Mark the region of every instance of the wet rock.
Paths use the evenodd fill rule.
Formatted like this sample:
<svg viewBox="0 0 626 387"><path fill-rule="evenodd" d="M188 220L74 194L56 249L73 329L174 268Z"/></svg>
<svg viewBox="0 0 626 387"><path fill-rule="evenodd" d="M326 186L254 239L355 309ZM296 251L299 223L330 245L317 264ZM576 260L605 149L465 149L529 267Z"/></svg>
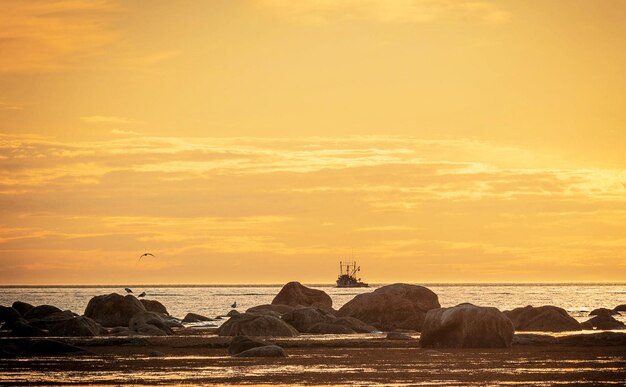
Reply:
<svg viewBox="0 0 626 387"><path fill-rule="evenodd" d="M426 348L488 348L511 347L514 332L513 325L504 314L494 307L481 307L470 304L461 304L454 307L429 310L422 326L420 345Z"/></svg>
<svg viewBox="0 0 626 387"><path fill-rule="evenodd" d="M187 314L182 321L184 323L204 322L207 321L213 321L215 320L198 314L192 313L187 313Z"/></svg>
<svg viewBox="0 0 626 387"><path fill-rule="evenodd" d="M295 309L294 306L278 304L264 304L262 305L255 306L245 311L248 313L267 314L267 312L275 313L281 316Z"/></svg>
<svg viewBox="0 0 626 387"><path fill-rule="evenodd" d="M128 326L131 318L138 312L146 311L145 307L138 299L131 295L124 296L114 293L111 294L96 296L91 299L86 307L84 315L95 320L105 327Z"/></svg>
<svg viewBox="0 0 626 387"><path fill-rule="evenodd" d="M106 334L113 336L132 336L136 333L127 327L115 327L107 330Z"/></svg>
<svg viewBox="0 0 626 387"><path fill-rule="evenodd" d="M268 346L257 347L249 349L233 356L237 357L287 357L287 355L283 348L275 345L266 345Z"/></svg>
<svg viewBox="0 0 626 387"><path fill-rule="evenodd" d="M367 324L356 318L352 317L341 317L336 319L332 322L333 324L346 326L357 333L371 333L378 332L377 328L376 328L371 325Z"/></svg>
<svg viewBox="0 0 626 387"><path fill-rule="evenodd" d="M159 336L164 335L172 335L173 333L172 329L168 326L161 315L154 312L140 311L131 318L129 322L129 328L133 331L144 334L157 335ZM153 327L163 332L160 334L154 329L152 327Z"/></svg>
<svg viewBox="0 0 626 387"><path fill-rule="evenodd" d="M307 308L294 309L294 310L283 315L282 319L290 325L297 329L300 332L308 332L313 325L320 323L330 323L336 319L336 317L330 313L318 308L307 307Z"/></svg>
<svg viewBox="0 0 626 387"><path fill-rule="evenodd" d="M440 307L437 295L430 290L422 286L405 284L394 284L382 287L370 293L360 294L340 308L337 314L340 317L353 317L384 330L390 331L400 328L420 330L427 312Z"/></svg>
<svg viewBox="0 0 626 387"><path fill-rule="evenodd" d="M252 336L264 336L287 337L293 337L298 335L298 331L293 327L282 320L278 318L270 316L244 313L232 317L219 328L217 333L221 336L237 336L241 335Z"/></svg>
<svg viewBox="0 0 626 387"><path fill-rule="evenodd" d="M42 319L54 314L63 312L62 310L54 306L50 305L41 305L32 308L22 316L28 320L37 319Z"/></svg>
<svg viewBox="0 0 626 387"><path fill-rule="evenodd" d="M12 307L0 306L0 323L12 323L16 321L22 317L20 313L14 308Z"/></svg>
<svg viewBox="0 0 626 387"><path fill-rule="evenodd" d="M332 323L320 322L313 325L306 331L306 333L313 334L353 334L357 332L346 326Z"/></svg>
<svg viewBox="0 0 626 387"><path fill-rule="evenodd" d="M230 356L233 356L250 349L260 347L267 346L272 344L262 340L253 338L246 336L235 336L231 341L228 348L228 352Z"/></svg>
<svg viewBox="0 0 626 387"><path fill-rule="evenodd" d="M412 340L412 337L404 333L400 332L393 331L388 333L387 332L386 339L391 340Z"/></svg>
<svg viewBox="0 0 626 387"><path fill-rule="evenodd" d="M19 301L15 301L12 305L12 307L16 310L23 316L31 309L35 307L34 306L28 303L23 302Z"/></svg>
<svg viewBox="0 0 626 387"><path fill-rule="evenodd" d="M516 333L513 338L513 345L553 345L558 343L557 339L553 336L542 334L518 334Z"/></svg>
<svg viewBox="0 0 626 387"><path fill-rule="evenodd" d="M152 351L147 355L150 357L165 357L166 355L165 353L158 351Z"/></svg>
<svg viewBox="0 0 626 387"><path fill-rule="evenodd" d="M601 333L568 335L556 338L560 344L575 346L626 346L626 333L616 332L599 332Z"/></svg>
<svg viewBox="0 0 626 387"><path fill-rule="evenodd" d="M626 312L626 304L623 304L616 306L613 310L617 312Z"/></svg>
<svg viewBox="0 0 626 387"><path fill-rule="evenodd" d="M154 300L141 299L140 301L143 305L147 311L151 312L160 313L169 316L169 314L166 308L163 304L158 301Z"/></svg>
<svg viewBox="0 0 626 387"><path fill-rule="evenodd" d="M42 318L36 318L28 320L30 324L41 329L45 329L46 330L55 325L61 322L69 320L77 316L76 314L68 310L56 312L49 314Z"/></svg>
<svg viewBox="0 0 626 387"><path fill-rule="evenodd" d="M226 317L231 317L236 316L240 314L242 314L236 310L233 310L229 311L226 315Z"/></svg>
<svg viewBox="0 0 626 387"><path fill-rule="evenodd" d="M286 284L283 287L275 297L272 302L273 305L279 304L283 305L296 306L313 307L322 309L332 311L332 300L330 296L324 292L320 290L309 288L295 281Z"/></svg>
<svg viewBox="0 0 626 387"><path fill-rule="evenodd" d="M594 328L600 330L619 330L626 329L626 325L620 321L616 320L615 318L608 314L600 314L581 324L585 329Z"/></svg>
<svg viewBox="0 0 626 387"><path fill-rule="evenodd" d="M97 336L103 333L103 328L96 322L88 317L80 316L75 316L69 319L60 321L49 328L49 332L51 336L61 336L70 337L74 336L87 337Z"/></svg>
<svg viewBox="0 0 626 387"><path fill-rule="evenodd" d="M618 314L618 312L610 309L604 308L599 308L592 310L589 314L589 316L606 315L614 315Z"/></svg>
<svg viewBox="0 0 626 387"><path fill-rule="evenodd" d="M13 323L12 328L11 335L18 337L31 337L46 336L47 332L39 328L33 326L29 324L26 320L20 319Z"/></svg>
<svg viewBox="0 0 626 387"><path fill-rule="evenodd" d="M504 314L512 321L516 331L537 331L554 332L582 330L580 323L568 314L564 309L555 306L548 305L538 307L528 306L521 308L517 308L510 311L505 311Z"/></svg>

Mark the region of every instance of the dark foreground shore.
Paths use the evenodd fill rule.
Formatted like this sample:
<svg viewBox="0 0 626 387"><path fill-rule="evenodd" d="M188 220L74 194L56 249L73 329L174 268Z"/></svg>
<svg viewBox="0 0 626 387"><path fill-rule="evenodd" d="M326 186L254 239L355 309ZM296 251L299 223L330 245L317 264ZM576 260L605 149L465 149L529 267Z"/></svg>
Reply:
<svg viewBox="0 0 626 387"><path fill-rule="evenodd" d="M134 384L139 385L222 384L268 385L272 384L323 385L351 384L356 385L424 384L429 385L490 384L561 384L578 383L623 385L626 381L626 335L622 333L608 333L612 337L602 337L597 334L555 337L549 336L518 335L512 348L494 349L423 349L419 347L419 335L413 335L411 340L389 340L382 334L350 336L324 335L270 340L286 349L288 358L241 358L228 356L227 347L232 338L211 336L141 337L129 338L59 338L55 340L77 346L86 351L80 354L5 358L0 359L0 384L5 385L83 385L87 384L102 385ZM2 339L2 346L27 346L33 339Z"/></svg>

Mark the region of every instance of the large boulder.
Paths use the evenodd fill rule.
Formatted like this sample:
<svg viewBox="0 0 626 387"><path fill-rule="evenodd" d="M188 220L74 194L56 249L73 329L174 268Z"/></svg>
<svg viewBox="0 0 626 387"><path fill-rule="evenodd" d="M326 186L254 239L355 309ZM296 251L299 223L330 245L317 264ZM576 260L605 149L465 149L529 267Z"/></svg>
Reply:
<svg viewBox="0 0 626 387"><path fill-rule="evenodd" d="M28 303L20 301L15 301L12 305L12 307L16 310L23 316L31 309L35 307L34 306Z"/></svg>
<svg viewBox="0 0 626 387"><path fill-rule="evenodd" d="M105 327L128 326L131 318L139 312L146 311L145 307L138 299L131 295L123 296L113 292L112 294L96 296L91 299L86 307L84 315L95 320Z"/></svg>
<svg viewBox="0 0 626 387"><path fill-rule="evenodd" d="M440 306L437 295L426 287L406 284L395 284L382 287L372 292L360 294L347 303L336 314L341 317L353 317L372 325L382 330L390 331L396 329L403 329L420 330L426 314L429 310L439 308Z"/></svg>
<svg viewBox="0 0 626 387"><path fill-rule="evenodd" d="M141 299L140 301L143 305L147 311L152 312L164 314L169 316L169 314L166 308L163 304L158 301L154 300Z"/></svg>
<svg viewBox="0 0 626 387"><path fill-rule="evenodd" d="M88 317L80 316L73 316L72 318L60 321L56 323L49 328L49 332L51 336L61 336L74 337L72 336L90 337L99 335L103 333L103 328L96 322Z"/></svg>
<svg viewBox="0 0 626 387"><path fill-rule="evenodd" d="M498 348L511 346L514 333L513 323L498 309L491 307L481 307L470 304L461 304L454 307L429 310L426 315L421 332L420 345L425 348Z"/></svg>
<svg viewBox="0 0 626 387"><path fill-rule="evenodd" d="M235 336L231 341L228 348L228 352L230 356L234 356L249 349L271 345L274 345L262 340L249 337L245 336Z"/></svg>
<svg viewBox="0 0 626 387"><path fill-rule="evenodd" d="M287 337L293 337L298 335L298 331L293 327L277 317L255 314L243 313L232 317L221 326L216 333L221 336L238 336L242 335L251 336L264 336Z"/></svg>
<svg viewBox="0 0 626 387"><path fill-rule="evenodd" d="M11 331L11 335L17 337L29 337L46 336L47 332L30 324L24 319L19 319L12 324Z"/></svg>
<svg viewBox="0 0 626 387"><path fill-rule="evenodd" d="M144 311L140 311L131 318L129 322L129 327L132 331L152 335L159 335L157 336L166 335L172 335L173 331L168 325L163 317L159 313ZM154 327L163 332L163 334L157 333Z"/></svg>
<svg viewBox="0 0 626 387"><path fill-rule="evenodd" d="M271 315L275 313L281 316L295 309L294 306L278 304L264 304L262 305L255 306L246 310L246 313L269 314Z"/></svg>
<svg viewBox="0 0 626 387"><path fill-rule="evenodd" d="M621 330L626 329L626 325L620 321L616 320L615 318L608 314L601 314L596 316L581 324L584 328L588 329L607 330Z"/></svg>
<svg viewBox="0 0 626 387"><path fill-rule="evenodd" d="M582 330L580 323L572 317L562 308L549 305L537 307L529 306L502 312L512 321L516 331L540 331L551 332L574 331Z"/></svg>
<svg viewBox="0 0 626 387"><path fill-rule="evenodd" d="M37 319L42 319L46 317L63 311L57 307L50 305L41 305L32 308L26 312L23 316L28 320Z"/></svg>
<svg viewBox="0 0 626 387"><path fill-rule="evenodd" d="M287 323L295 328L301 333L308 332L313 325L320 323L330 323L336 319L336 317L330 313L318 308L307 307L305 308L295 309L283 315L282 318Z"/></svg>
<svg viewBox="0 0 626 387"><path fill-rule="evenodd" d="M328 294L320 290L309 288L295 281L286 284L275 297L271 303L275 305L278 304L294 306L314 307L331 311L332 309L332 300Z"/></svg>
<svg viewBox="0 0 626 387"><path fill-rule="evenodd" d="M0 323L12 323L22 317L20 313L14 308L12 307L0 306Z"/></svg>
<svg viewBox="0 0 626 387"><path fill-rule="evenodd" d="M284 349L276 345L267 345L265 346L252 348L234 355L236 357L286 357L288 356L284 350Z"/></svg>

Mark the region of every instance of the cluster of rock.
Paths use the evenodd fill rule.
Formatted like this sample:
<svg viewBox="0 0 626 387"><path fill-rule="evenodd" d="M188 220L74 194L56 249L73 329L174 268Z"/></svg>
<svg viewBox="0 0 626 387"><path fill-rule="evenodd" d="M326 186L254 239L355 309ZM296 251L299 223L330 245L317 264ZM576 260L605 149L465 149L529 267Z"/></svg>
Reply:
<svg viewBox="0 0 626 387"><path fill-rule="evenodd" d="M612 309L600 308L591 312L591 319L581 324L561 308L549 305L535 307L528 306L502 312L495 308L464 304L446 308L441 307L437 295L426 287L406 284L395 284L381 287L372 292L360 294L337 310L333 309L332 299L323 291L309 288L297 282L290 282L283 287L270 304L254 306L243 313L232 310L228 314L229 319L216 330L219 336L234 336L228 352L233 356L286 356L283 349L273 344L252 337L291 337L303 334L344 334L388 332L387 340L412 340L406 332L421 332L420 345L426 348L483 348L510 347L514 342L514 333L518 331L557 332L590 329L604 330L625 329L625 325L612 316L626 310L626 304ZM173 319L162 304L154 300L140 300L131 295L124 296L115 293L93 297L89 302L83 316L48 305L34 306L17 301L10 307L0 307L0 318L4 330L10 330L13 336L68 336L129 335L164 336L174 334L174 329L182 327L181 320ZM188 313L182 322L194 323L214 320L198 314ZM520 335L517 342L531 342L545 339L527 335Z"/></svg>

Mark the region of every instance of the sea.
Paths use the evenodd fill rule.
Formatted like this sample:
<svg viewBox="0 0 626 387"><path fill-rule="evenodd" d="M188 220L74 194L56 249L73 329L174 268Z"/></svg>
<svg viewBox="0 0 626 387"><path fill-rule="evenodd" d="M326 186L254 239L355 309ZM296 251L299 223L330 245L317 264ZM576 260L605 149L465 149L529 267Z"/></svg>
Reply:
<svg viewBox="0 0 626 387"><path fill-rule="evenodd" d="M0 286L0 305L8 306L17 300L36 305L47 304L82 314L91 298L95 296L115 292L126 295L125 287L130 287L135 295L146 292L146 299L157 300L165 305L171 315L180 318L191 312L210 317L222 316L234 309L241 312L253 306L270 303L274 297L281 289L281 285L97 285L95 286ZM612 309L617 305L626 304L626 283L542 284L419 284L428 288L437 294L443 308L467 302L482 306L492 306L502 310L507 310L528 305L555 305L563 308L572 316L581 322L588 320L590 310L602 307ZM359 294L372 291L385 284L372 285L368 288L337 288L330 284L304 284L328 293L333 301L333 307L337 309ZM623 313L614 317L626 323L626 314ZM236 308L231 308L235 302Z"/></svg>

